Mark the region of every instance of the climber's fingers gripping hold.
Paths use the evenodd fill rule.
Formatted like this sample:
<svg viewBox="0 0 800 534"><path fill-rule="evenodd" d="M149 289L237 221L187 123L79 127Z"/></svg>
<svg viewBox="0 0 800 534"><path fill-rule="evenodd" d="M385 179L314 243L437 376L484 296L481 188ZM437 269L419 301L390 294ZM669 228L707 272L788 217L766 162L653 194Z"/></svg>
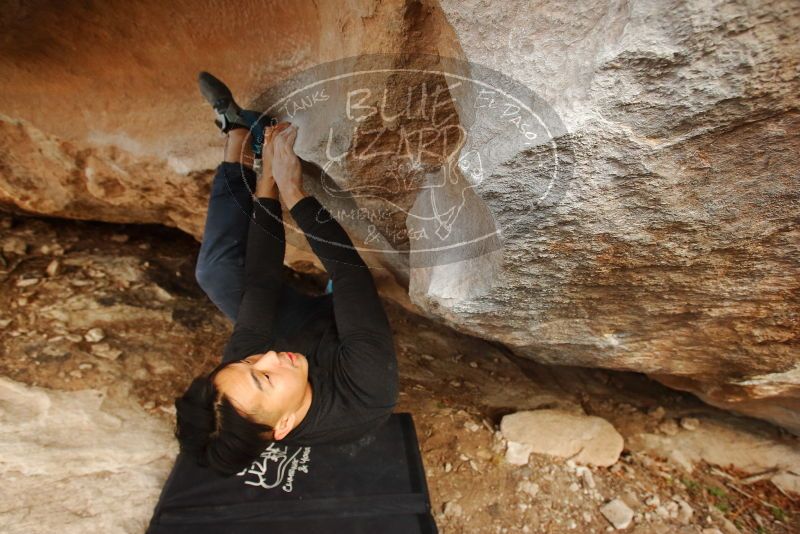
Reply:
<svg viewBox="0 0 800 534"><path fill-rule="evenodd" d="M297 132L297 126L291 125L276 134L275 139L277 146L283 151L285 155L290 156L295 155L293 149L293 145L295 141Z"/></svg>
<svg viewBox="0 0 800 534"><path fill-rule="evenodd" d="M288 127L290 123L284 121L276 125L264 127L264 141L262 151L262 160L263 168L272 174L272 160L274 156L274 140L276 135Z"/></svg>
<svg viewBox="0 0 800 534"><path fill-rule="evenodd" d="M296 126L292 126L292 127L285 130L286 134L285 141L285 145L290 154L295 154L293 148L294 143L296 139L298 130Z"/></svg>
<svg viewBox="0 0 800 534"><path fill-rule="evenodd" d="M293 146L297 133L297 126L290 126L273 135L274 151L272 162L272 171L279 189L284 192L288 192L293 189L302 189L302 176L300 160L294 152Z"/></svg>

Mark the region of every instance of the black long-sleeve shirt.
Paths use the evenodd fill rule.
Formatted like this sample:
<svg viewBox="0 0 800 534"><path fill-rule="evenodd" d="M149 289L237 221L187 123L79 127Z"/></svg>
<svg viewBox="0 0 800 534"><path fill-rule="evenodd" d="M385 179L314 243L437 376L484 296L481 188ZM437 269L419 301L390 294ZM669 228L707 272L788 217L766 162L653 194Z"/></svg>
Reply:
<svg viewBox="0 0 800 534"><path fill-rule="evenodd" d="M303 445L349 442L386 421L395 406L398 394L397 362L390 327L371 274L343 228L312 195L298 201L289 212L305 234L314 253L319 257L333 281L334 293L319 297L309 297L291 307L291 314L281 313L287 309L280 300L285 239L280 201L261 197L254 205L254 213L250 224L245 263L245 286L234 330L224 350L223 361L232 361L269 350L298 352L307 356L312 394L311 405L304 419L284 437L281 443Z"/></svg>

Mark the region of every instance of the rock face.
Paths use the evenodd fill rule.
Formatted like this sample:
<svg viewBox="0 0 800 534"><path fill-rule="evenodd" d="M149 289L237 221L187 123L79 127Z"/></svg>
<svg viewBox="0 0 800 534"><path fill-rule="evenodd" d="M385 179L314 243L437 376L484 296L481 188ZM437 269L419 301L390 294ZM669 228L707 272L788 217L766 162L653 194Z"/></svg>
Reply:
<svg viewBox="0 0 800 534"><path fill-rule="evenodd" d="M165 479L177 453L177 445L168 424L149 415L125 394L115 397L100 389L65 392L29 386L0 376L0 420L3 430L0 440L0 474L4 480L0 501L14 504L0 512L0 516L6 532L64 532L75 533L91 531L123 532L130 533L144 531ZM43 498L43 492L60 498Z"/></svg>
<svg viewBox="0 0 800 534"><path fill-rule="evenodd" d="M628 446L637 450L647 450L659 456L673 459L690 471L701 462L724 467L733 466L746 473L770 479L776 485L786 491L800 493L800 451L792 440L783 443L768 439L756 433L743 432L720 423L709 421L692 431L681 430L674 436L644 433L633 436L628 442Z"/></svg>
<svg viewBox="0 0 800 534"><path fill-rule="evenodd" d="M513 458L524 457L524 451L544 454L571 459L578 463L607 467L616 463L623 449L624 439L609 422L599 417L576 414L561 410L539 410L518 412L504 416L501 422L501 431L504 437L509 440L509 449Z"/></svg>
<svg viewBox="0 0 800 534"><path fill-rule="evenodd" d="M68 3L51 12L26 6L7 7L0 16L6 38L0 46L0 202L28 212L87 219L168 224L200 237L211 175L224 145L211 124L211 111L196 92L195 73L205 69L228 81L240 101L302 125L296 149L307 163L306 182L336 211L371 263L391 274L418 310L465 332L505 343L520 355L544 362L634 370L701 396L705 401L762 417L800 433L798 203L800 136L799 5L791 0L752 3L700 1L551 3L407 2L243 4L220 19L219 5L208 1L176 4ZM526 122L508 119L505 130L488 123L475 104L486 96L478 84L435 73L442 62L416 53L440 55L485 65L531 89L557 118L548 123L559 158L547 161L549 143L519 143ZM369 78L370 94L354 101L359 86L350 77L286 106L278 79L302 80L307 90L315 77L290 78L309 67L352 55L406 53L392 62L395 72ZM416 158L367 157L358 148L399 146L397 139L374 134L384 128L404 141L403 132L417 132ZM422 107L429 101L413 89L445 87L432 139L422 140L435 115L396 114L408 101ZM447 246L429 250L434 228L440 241L492 235L454 256ZM549 184L538 173L569 169ZM332 189L313 176L321 167L332 180ZM386 114L357 114L383 102ZM292 235L291 244L308 249L302 239ZM346 63L348 73L362 63ZM326 98L340 107L323 107Z"/></svg>

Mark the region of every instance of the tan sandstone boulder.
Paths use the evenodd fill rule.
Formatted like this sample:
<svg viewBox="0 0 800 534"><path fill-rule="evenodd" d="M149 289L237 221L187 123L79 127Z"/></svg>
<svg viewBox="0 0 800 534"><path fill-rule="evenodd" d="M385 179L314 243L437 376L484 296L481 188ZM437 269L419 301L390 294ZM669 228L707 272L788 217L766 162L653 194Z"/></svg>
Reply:
<svg viewBox="0 0 800 534"><path fill-rule="evenodd" d="M0 203L26 212L83 219L167 224L201 237L211 175L224 145L196 88L197 71L207 70L228 81L240 101L301 124L296 150L307 163L306 182L341 219L378 275L390 281L385 293L466 333L501 342L521 356L544 362L637 371L694 393L710 403L761 417L800 433L798 214L800 104L800 13L794 0L710 5L700 0L556 3L453 1L425 2L380 1L353 3L303 1L274 4L242 1L222 17L216 2L66 4L47 9L25 3L6 6L0 18L4 38L0 51ZM305 240L292 232L287 263L309 260ZM372 70L367 54L403 54L386 58L383 71ZM347 57L357 59L314 71L306 69ZM368 78L333 77L333 73L372 72ZM547 134L528 144L527 134Z"/></svg>

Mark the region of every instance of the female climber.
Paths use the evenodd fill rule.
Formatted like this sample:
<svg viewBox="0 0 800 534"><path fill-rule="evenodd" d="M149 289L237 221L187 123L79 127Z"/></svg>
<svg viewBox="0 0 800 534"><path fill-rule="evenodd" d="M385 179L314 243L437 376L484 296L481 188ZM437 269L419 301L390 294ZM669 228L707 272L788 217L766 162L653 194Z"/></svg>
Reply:
<svg viewBox="0 0 800 534"><path fill-rule="evenodd" d="M396 403L398 386L396 356L390 327L371 274L342 227L316 198L303 190L301 164L293 148L298 128L285 121L273 126L274 120L237 106L227 86L205 71L198 76L202 95L211 103L217 115L216 124L227 137L224 160L217 168L211 190L204 234L195 274L200 285L220 310L235 324L224 350L221 363L208 374L196 377L182 396L176 399L177 421L175 432L182 451L194 456L200 464L229 475L243 470L273 441L301 445L348 442L386 422ZM285 238L280 197L327 271L334 289L321 296L307 296L282 283ZM263 171L258 179L252 163L260 156Z"/></svg>

